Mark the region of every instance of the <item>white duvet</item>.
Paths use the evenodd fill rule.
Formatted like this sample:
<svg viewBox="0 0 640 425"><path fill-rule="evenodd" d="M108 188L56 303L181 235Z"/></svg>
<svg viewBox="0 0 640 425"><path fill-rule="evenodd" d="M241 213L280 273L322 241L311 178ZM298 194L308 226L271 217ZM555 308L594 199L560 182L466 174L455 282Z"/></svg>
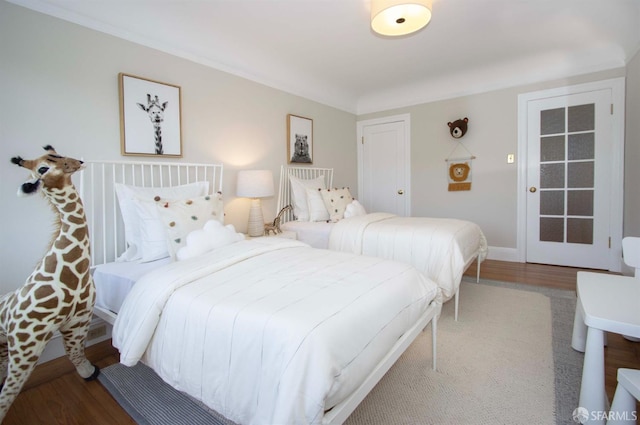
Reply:
<svg viewBox="0 0 640 425"><path fill-rule="evenodd" d="M438 284L445 301L454 296L458 288L465 269L477 254L481 262L487 255L487 240L478 225L468 221L453 219L418 217L401 217L386 213L372 213L367 215L352 217L337 222L331 232L328 249L339 251L380 257L410 263Z"/></svg>
<svg viewBox="0 0 640 425"><path fill-rule="evenodd" d="M170 264L143 277L134 287L122 306L114 327L113 344L121 351L121 363L132 365L141 360L150 365L169 384L193 396L233 421L243 424L300 424L321 422L324 412L353 392L404 332L415 323L439 292L438 287L409 265L376 258L314 249L300 242L274 238L264 238L238 242L193 259Z"/></svg>

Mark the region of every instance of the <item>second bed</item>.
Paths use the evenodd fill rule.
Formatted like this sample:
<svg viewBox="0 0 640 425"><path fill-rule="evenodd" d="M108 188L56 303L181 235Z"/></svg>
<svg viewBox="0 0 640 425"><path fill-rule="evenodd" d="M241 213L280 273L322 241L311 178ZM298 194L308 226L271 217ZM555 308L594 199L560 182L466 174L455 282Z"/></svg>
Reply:
<svg viewBox="0 0 640 425"><path fill-rule="evenodd" d="M389 213L346 214L336 221L321 215L327 204L319 202L316 192L324 192L323 196L327 195L326 189L333 190L333 168L287 167L283 166L281 170L278 203L278 212L287 205L293 205L292 210L283 212L281 216L281 230L295 232L297 239L314 247L396 260L411 264L440 286L444 301L454 298L456 321L459 308L459 287L463 274L473 262L477 260L477 279L479 279L480 264L486 257L488 250L486 238L478 225L470 221L447 218L415 217L400 217ZM336 191L337 196L343 196L342 192Z"/></svg>

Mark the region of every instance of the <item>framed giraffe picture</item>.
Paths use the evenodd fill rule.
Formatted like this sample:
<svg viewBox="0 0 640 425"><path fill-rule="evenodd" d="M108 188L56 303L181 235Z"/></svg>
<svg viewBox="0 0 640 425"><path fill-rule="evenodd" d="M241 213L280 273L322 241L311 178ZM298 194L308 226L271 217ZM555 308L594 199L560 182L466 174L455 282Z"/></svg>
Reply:
<svg viewBox="0 0 640 425"><path fill-rule="evenodd" d="M182 157L181 120L181 87L174 85L160 82L123 73L119 73L119 80L121 137L121 155L177 157Z"/></svg>

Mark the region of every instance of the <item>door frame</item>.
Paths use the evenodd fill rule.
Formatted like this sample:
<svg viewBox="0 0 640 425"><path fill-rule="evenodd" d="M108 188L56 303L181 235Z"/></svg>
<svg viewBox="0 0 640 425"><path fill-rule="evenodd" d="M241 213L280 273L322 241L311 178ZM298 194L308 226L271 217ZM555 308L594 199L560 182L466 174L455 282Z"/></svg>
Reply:
<svg viewBox="0 0 640 425"><path fill-rule="evenodd" d="M403 160L405 187L403 188L405 192L404 200L405 204L405 209L407 216L411 216L411 136L410 113L402 114L372 119L357 121L357 137L356 141L357 147L357 166L358 192L359 196L364 193L363 184L363 139L364 127L371 125L375 125L402 122L404 126L404 150L405 154Z"/></svg>
<svg viewBox="0 0 640 425"><path fill-rule="evenodd" d="M624 99L625 81L624 77L526 93L518 95L518 131L517 214L517 257L519 262L526 262L527 188L527 169L528 165L527 148L528 102L548 98L606 89L610 89L612 94L612 144L611 167L612 173L610 186L611 204L609 229L611 240L611 246L608 263L610 271L620 271L622 266L623 211L624 189L624 124L625 110Z"/></svg>

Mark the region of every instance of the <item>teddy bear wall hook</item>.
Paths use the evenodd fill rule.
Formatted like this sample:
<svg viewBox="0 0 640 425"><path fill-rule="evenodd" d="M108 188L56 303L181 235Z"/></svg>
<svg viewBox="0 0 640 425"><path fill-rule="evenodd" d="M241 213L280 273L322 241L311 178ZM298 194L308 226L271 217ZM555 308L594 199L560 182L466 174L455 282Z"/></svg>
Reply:
<svg viewBox="0 0 640 425"><path fill-rule="evenodd" d="M466 134L468 126L468 121L469 121L467 117L462 119L458 119L452 122L447 122L450 129L451 136L457 139L461 138Z"/></svg>

